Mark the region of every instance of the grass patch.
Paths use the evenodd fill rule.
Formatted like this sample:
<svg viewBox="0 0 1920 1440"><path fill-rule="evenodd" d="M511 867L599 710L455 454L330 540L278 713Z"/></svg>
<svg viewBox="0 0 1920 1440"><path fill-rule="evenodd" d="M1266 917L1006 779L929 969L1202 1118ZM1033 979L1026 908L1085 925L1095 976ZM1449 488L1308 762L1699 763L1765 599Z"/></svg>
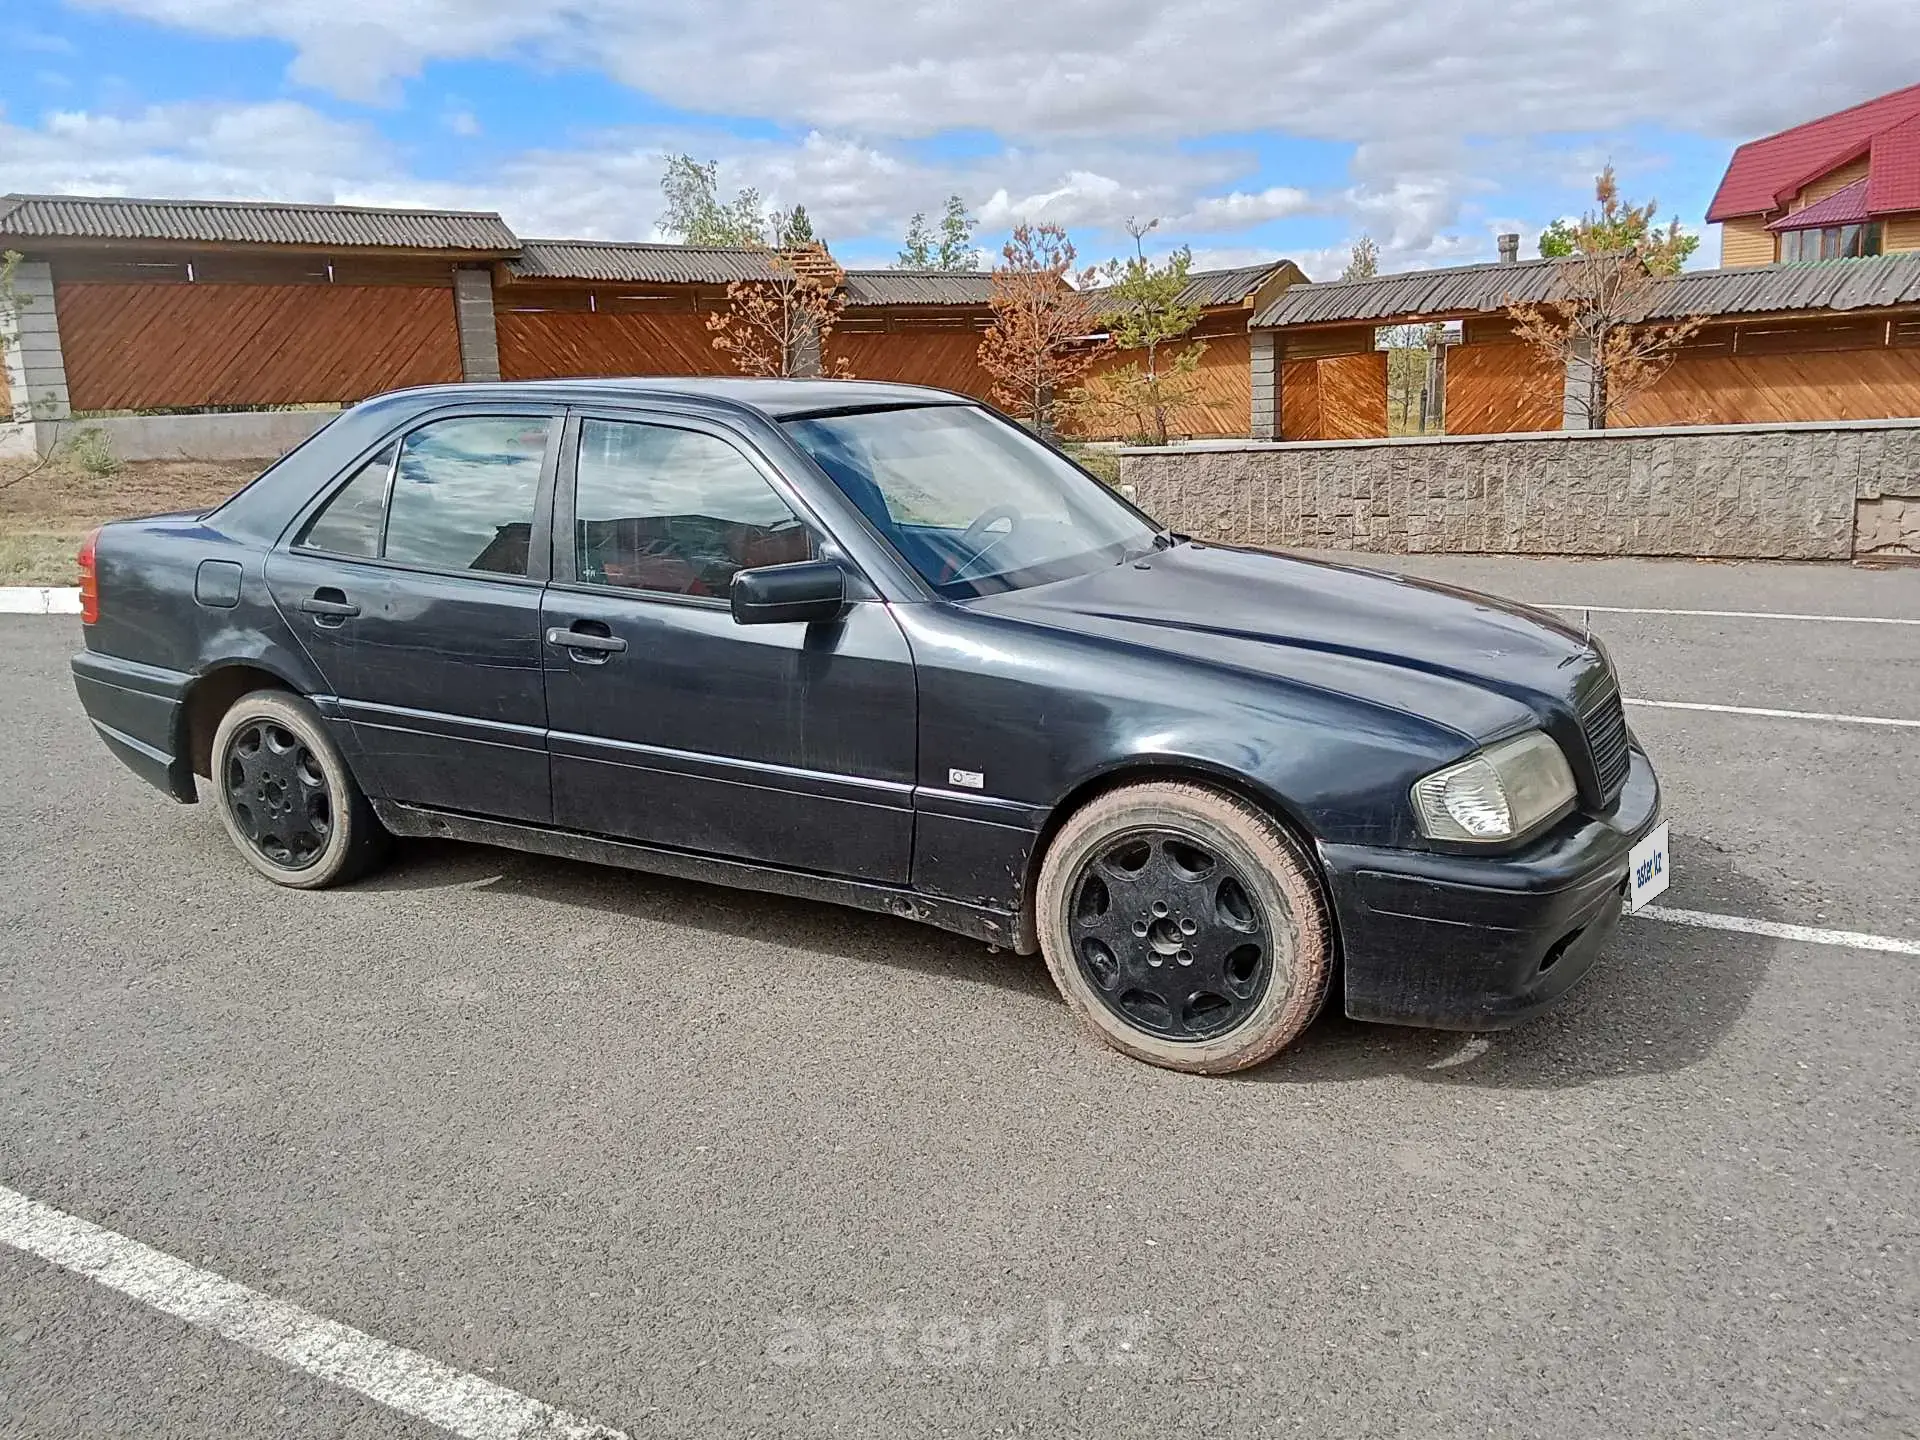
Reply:
<svg viewBox="0 0 1920 1440"><path fill-rule="evenodd" d="M69 532L41 533L0 533L0 585L77 585L78 579L76 555L85 531L76 530Z"/></svg>
<svg viewBox="0 0 1920 1440"><path fill-rule="evenodd" d="M77 549L88 530L107 521L146 514L211 508L253 478L262 466L179 462L133 462L105 474L92 473L74 458L62 454L38 470L25 460L0 463L0 585L72 585L77 583Z"/></svg>

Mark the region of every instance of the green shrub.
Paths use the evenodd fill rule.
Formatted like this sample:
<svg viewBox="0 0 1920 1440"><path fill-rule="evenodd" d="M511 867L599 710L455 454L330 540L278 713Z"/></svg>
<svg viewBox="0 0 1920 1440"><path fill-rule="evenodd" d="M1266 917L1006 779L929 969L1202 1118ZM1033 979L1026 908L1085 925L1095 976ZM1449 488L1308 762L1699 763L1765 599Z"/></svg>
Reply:
<svg viewBox="0 0 1920 1440"><path fill-rule="evenodd" d="M88 474L97 478L103 478L118 473L122 467L121 461L114 455L110 438L104 430L90 426L76 431L66 443L65 449L68 458Z"/></svg>

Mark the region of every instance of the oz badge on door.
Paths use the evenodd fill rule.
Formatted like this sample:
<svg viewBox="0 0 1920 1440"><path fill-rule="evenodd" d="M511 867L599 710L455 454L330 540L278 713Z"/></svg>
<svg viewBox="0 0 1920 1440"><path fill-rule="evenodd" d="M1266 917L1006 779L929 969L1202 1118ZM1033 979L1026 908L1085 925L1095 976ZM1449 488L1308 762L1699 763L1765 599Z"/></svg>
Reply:
<svg viewBox="0 0 1920 1440"><path fill-rule="evenodd" d="M1671 865L1669 855L1669 823L1664 820L1629 852L1629 911L1637 912L1667 890L1671 876Z"/></svg>

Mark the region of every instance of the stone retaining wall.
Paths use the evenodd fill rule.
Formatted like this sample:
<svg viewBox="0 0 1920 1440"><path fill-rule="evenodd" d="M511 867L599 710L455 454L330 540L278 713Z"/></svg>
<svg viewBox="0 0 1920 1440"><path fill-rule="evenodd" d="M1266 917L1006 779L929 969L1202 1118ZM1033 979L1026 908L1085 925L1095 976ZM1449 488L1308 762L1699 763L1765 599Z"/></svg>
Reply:
<svg viewBox="0 0 1920 1440"><path fill-rule="evenodd" d="M1920 554L1920 419L1310 443L1223 442L1122 451L1121 478L1144 509L1174 529L1234 544L1378 551L1829 559Z"/></svg>

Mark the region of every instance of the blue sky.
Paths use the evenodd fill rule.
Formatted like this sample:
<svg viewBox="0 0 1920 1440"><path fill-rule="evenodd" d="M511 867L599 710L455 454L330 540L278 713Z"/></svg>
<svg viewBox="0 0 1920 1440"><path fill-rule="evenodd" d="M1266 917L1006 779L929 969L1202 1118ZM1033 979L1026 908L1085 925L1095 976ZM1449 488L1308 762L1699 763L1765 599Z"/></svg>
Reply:
<svg viewBox="0 0 1920 1440"><path fill-rule="evenodd" d="M1733 143L1920 79L1920 5L1859 0L1845 8L1762 0L1739 3L1421 0L1301 0L1284 10L1247 0L977 0L887 6L874 0L708 0L381 0L8 0L14 39L0 74L0 190L260 198L499 209L520 234L652 238L662 155L679 150L720 161L725 186L753 185L778 204L805 203L843 263L890 262L909 214L959 192L981 219L979 241L991 252L1021 218L1065 223L1088 261L1118 253L1127 217L1161 218L1157 244L1189 243L1202 266L1286 255L1330 279L1356 234L1372 234L1391 269L1492 258L1494 234L1519 229L1529 254L1539 227L1583 206L1597 166L1612 159L1630 196L1658 195L1664 210L1697 227Z"/></svg>

